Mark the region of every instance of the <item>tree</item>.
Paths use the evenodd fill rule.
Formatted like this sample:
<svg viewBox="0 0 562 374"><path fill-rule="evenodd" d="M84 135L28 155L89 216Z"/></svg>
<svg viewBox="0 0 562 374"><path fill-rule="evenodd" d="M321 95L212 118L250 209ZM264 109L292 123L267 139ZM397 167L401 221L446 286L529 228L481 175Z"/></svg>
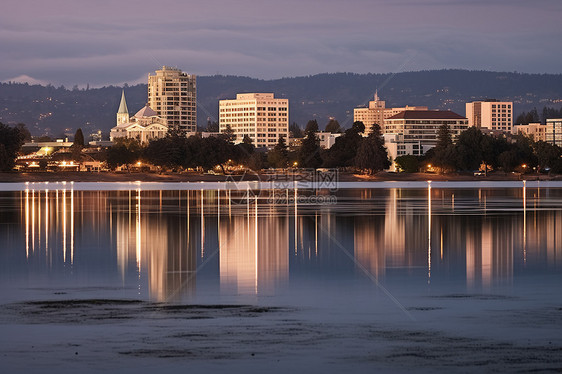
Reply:
<svg viewBox="0 0 562 374"><path fill-rule="evenodd" d="M539 170L550 169L557 167L560 161L561 153L562 153L560 147L543 141L539 141L534 144L534 150L537 158Z"/></svg>
<svg viewBox="0 0 562 374"><path fill-rule="evenodd" d="M407 173L414 173L419 171L419 158L413 155L402 155L404 156L400 156L396 157L395 162L398 168L403 171Z"/></svg>
<svg viewBox="0 0 562 374"><path fill-rule="evenodd" d="M74 140L73 144L75 145L82 146L82 147L85 145L84 136L81 128L78 128L74 136Z"/></svg>
<svg viewBox="0 0 562 374"><path fill-rule="evenodd" d="M106 159L108 165L112 170L121 165L126 165L128 171L131 164L138 161L142 156L140 143L136 139L120 138L115 141L117 142L107 150Z"/></svg>
<svg viewBox="0 0 562 374"><path fill-rule="evenodd" d="M27 142L31 141L32 139L30 131L27 129L26 125L22 123L18 123L16 126L16 127L20 132L24 138L24 141Z"/></svg>
<svg viewBox="0 0 562 374"><path fill-rule="evenodd" d="M235 146L235 154L234 159L238 162L243 163L247 163L250 158L254 152L255 148L250 137L244 134L243 141Z"/></svg>
<svg viewBox="0 0 562 374"><path fill-rule="evenodd" d="M308 121L307 127L306 134L299 149L297 157L299 166L305 168L317 168L322 165L321 150L319 144L319 140L315 133L318 131L318 126L316 120Z"/></svg>
<svg viewBox="0 0 562 374"><path fill-rule="evenodd" d="M437 145L432 149L428 153L428 159L437 167L443 172L448 170L454 168L454 162L455 148L453 144L452 139L450 128L447 124L444 124L439 127L437 139Z"/></svg>
<svg viewBox="0 0 562 374"><path fill-rule="evenodd" d="M313 132L315 133L319 131L319 127L317 121L315 120L309 120L307 123L305 130L305 134L308 134L309 132Z"/></svg>
<svg viewBox="0 0 562 374"><path fill-rule="evenodd" d="M358 168L366 170L371 174L389 168L391 164L388 158L387 148L384 145L384 140L381 133L380 127L376 124L371 127L371 131L367 138L362 142L357 152L355 160L355 164Z"/></svg>
<svg viewBox="0 0 562 374"><path fill-rule="evenodd" d="M259 171L265 167L266 163L266 156L265 152L257 151L253 153L252 154L248 160L247 165L249 168L255 171Z"/></svg>
<svg viewBox="0 0 562 374"><path fill-rule="evenodd" d="M341 127L339 123L336 119L332 118L331 117L325 128L325 131L328 132L333 133L337 133L341 132Z"/></svg>
<svg viewBox="0 0 562 374"><path fill-rule="evenodd" d="M211 121L210 118L207 122L206 131L211 132L219 132L219 126L217 122L215 121Z"/></svg>
<svg viewBox="0 0 562 374"><path fill-rule="evenodd" d="M229 142L233 142L236 140L236 136L230 125L231 124L227 124L225 130L223 131L223 135L225 139Z"/></svg>
<svg viewBox="0 0 562 374"><path fill-rule="evenodd" d="M268 157L267 155L268 162L272 167L279 168L286 168L288 161L288 151L287 146L285 142L284 137L280 136L278 142L272 150L268 152Z"/></svg>
<svg viewBox="0 0 562 374"><path fill-rule="evenodd" d="M436 148L440 148L444 149L448 147L453 144L452 139L451 133L449 125L445 124L444 124L439 127L437 139L437 143Z"/></svg>
<svg viewBox="0 0 562 374"><path fill-rule="evenodd" d="M303 138L304 136L304 134L302 130L295 121L289 127L289 131L290 133L292 138Z"/></svg>
<svg viewBox="0 0 562 374"><path fill-rule="evenodd" d="M520 165L517 153L515 149L510 149L499 154L498 158L498 162L502 168L504 172L510 172L514 170L518 165Z"/></svg>
<svg viewBox="0 0 562 374"><path fill-rule="evenodd" d="M483 135L479 129L475 127L469 127L468 129L462 132L459 136L455 147L457 156L455 161L458 168L462 170L477 170L479 169L483 159L481 143Z"/></svg>
<svg viewBox="0 0 562 374"><path fill-rule="evenodd" d="M0 171L9 171L13 169L17 155L19 152L24 142L25 134L17 127L12 127L5 125L0 122Z"/></svg>
<svg viewBox="0 0 562 374"><path fill-rule="evenodd" d="M325 167L349 167L354 165L356 155L360 145L364 138L362 134L366 128L362 122L358 121L353 124L351 128L347 129L342 136L336 138L334 145L329 149L324 152L323 158Z"/></svg>
<svg viewBox="0 0 562 374"><path fill-rule="evenodd" d="M518 115L515 120L515 124L524 125L528 124L528 122L526 120L526 113L524 112Z"/></svg>

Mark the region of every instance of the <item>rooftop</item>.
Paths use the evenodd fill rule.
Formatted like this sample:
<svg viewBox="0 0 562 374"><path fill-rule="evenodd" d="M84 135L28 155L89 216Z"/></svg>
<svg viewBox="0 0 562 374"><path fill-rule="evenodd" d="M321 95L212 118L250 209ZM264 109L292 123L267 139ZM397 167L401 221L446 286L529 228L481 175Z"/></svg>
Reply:
<svg viewBox="0 0 562 374"><path fill-rule="evenodd" d="M451 111L433 110L406 110L408 111L403 111L393 116L388 118L389 120L394 119L400 119L423 120L431 120L435 119L454 120L466 120L466 118L456 113Z"/></svg>

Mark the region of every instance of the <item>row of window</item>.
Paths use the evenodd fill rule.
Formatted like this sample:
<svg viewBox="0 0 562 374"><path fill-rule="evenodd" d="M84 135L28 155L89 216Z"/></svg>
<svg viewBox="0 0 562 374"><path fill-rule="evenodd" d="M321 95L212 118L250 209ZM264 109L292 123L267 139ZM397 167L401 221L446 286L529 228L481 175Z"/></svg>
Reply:
<svg viewBox="0 0 562 374"><path fill-rule="evenodd" d="M426 125L431 124L437 125L439 126L444 124L451 125L468 125L468 120L458 120L460 121L446 120L444 121L442 120L390 120L387 122L390 124L402 125L405 124L422 124Z"/></svg>

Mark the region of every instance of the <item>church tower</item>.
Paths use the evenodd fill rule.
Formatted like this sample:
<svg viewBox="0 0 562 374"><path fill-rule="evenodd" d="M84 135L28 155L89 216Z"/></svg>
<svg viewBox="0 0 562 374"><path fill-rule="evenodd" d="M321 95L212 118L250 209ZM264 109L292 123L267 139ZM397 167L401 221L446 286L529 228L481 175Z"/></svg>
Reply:
<svg viewBox="0 0 562 374"><path fill-rule="evenodd" d="M124 91L123 89L120 105L117 114L117 126L124 124L129 122L129 115L125 98Z"/></svg>

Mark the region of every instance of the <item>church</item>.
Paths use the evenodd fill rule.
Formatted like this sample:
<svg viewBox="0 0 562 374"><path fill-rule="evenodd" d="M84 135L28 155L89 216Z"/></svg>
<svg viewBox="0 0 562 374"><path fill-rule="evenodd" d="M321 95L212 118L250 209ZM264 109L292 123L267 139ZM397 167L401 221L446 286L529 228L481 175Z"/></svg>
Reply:
<svg viewBox="0 0 562 374"><path fill-rule="evenodd" d="M110 140L114 141L118 138L138 139L142 144L151 140L165 137L168 131L168 127L165 120L163 119L151 108L147 104L134 115L130 118L125 98L124 90L123 90L120 104L117 115L117 125L110 130Z"/></svg>

